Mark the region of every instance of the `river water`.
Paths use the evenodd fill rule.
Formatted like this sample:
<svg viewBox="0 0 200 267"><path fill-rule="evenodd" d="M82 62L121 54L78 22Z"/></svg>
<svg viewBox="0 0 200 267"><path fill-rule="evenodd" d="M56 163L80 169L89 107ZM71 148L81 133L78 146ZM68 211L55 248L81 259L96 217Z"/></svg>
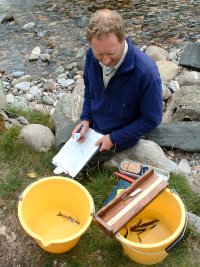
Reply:
<svg viewBox="0 0 200 267"><path fill-rule="evenodd" d="M200 18L199 14L200 6L200 1L171 0L167 1L162 0L160 1L149 0L143 1L134 0L126 1L121 0L115 1L108 1L98 0L94 1L82 0L77 1L73 0L45 0L41 1L37 0L0 0L0 67L5 69L9 73L15 70L23 70L27 74L32 74L37 79L44 73L54 76L55 70L58 66L65 66L74 61L83 61L85 51L88 45L85 36L86 27L91 13L100 8L111 8L119 11L125 20L127 28L127 35L131 38L134 43L140 47L143 45L156 45L168 50L169 52L175 48L184 48L188 42L194 42L200 38ZM32 49L37 46L41 47L42 53L47 53L51 54L51 63L47 64L40 61L30 62L29 57ZM25 31L21 27L30 22L35 22L35 27ZM6 21L1 22L6 15L12 18Z"/></svg>

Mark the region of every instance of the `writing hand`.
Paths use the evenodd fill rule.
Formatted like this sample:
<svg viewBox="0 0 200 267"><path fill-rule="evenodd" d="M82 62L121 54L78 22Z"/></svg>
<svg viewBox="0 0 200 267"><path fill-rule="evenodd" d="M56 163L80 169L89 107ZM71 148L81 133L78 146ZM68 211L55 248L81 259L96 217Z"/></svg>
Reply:
<svg viewBox="0 0 200 267"><path fill-rule="evenodd" d="M111 149L114 145L111 141L109 135L104 135L103 137L98 140L95 144L95 145L100 146L99 152L100 150L100 152Z"/></svg>
<svg viewBox="0 0 200 267"><path fill-rule="evenodd" d="M85 138L85 135L89 128L89 123L91 122L87 121L83 121L77 125L74 129L72 133L72 137L76 139L76 141L81 142L83 142ZM78 134L77 133L81 134L76 138L75 137L77 136L74 136Z"/></svg>

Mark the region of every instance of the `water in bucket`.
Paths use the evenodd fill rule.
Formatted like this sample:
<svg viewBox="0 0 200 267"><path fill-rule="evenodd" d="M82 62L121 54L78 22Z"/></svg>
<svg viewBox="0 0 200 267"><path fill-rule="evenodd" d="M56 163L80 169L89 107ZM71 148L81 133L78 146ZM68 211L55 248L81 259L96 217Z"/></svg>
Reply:
<svg viewBox="0 0 200 267"><path fill-rule="evenodd" d="M35 231L38 235L42 236L44 241L46 242L50 242L53 240L57 239L66 238L70 236L72 236L80 230L82 226L77 217L73 214L66 210L62 209L63 210L57 209L53 209L41 215L38 219L36 224L35 225Z"/></svg>
<svg viewBox="0 0 200 267"><path fill-rule="evenodd" d="M143 217L139 216L127 224L126 229L124 229L124 237L126 234L126 238L131 241L134 242L142 244L153 244L164 240L169 237L172 233L167 225L165 220L161 214L156 212L157 211L148 210L150 211L146 211L146 213L145 217Z"/></svg>

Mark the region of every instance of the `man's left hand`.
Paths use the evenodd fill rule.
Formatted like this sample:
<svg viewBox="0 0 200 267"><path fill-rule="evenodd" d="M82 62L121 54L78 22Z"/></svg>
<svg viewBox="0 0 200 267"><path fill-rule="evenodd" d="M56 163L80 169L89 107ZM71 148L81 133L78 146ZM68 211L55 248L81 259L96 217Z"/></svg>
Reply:
<svg viewBox="0 0 200 267"><path fill-rule="evenodd" d="M100 146L99 152L100 150L100 152L111 149L114 145L113 144L110 139L109 135L104 135L103 137L98 140L95 144L95 145Z"/></svg>

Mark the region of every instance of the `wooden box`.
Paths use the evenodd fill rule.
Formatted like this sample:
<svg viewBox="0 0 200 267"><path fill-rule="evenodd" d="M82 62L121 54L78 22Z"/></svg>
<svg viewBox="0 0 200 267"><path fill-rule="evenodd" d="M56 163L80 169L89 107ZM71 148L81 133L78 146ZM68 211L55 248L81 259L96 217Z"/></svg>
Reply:
<svg viewBox="0 0 200 267"><path fill-rule="evenodd" d="M168 183L167 181L155 174L153 169L150 169L126 189L124 190L105 206L98 211L94 216L94 222L109 235L113 236L131 220L140 212L156 197L167 187Z"/></svg>

